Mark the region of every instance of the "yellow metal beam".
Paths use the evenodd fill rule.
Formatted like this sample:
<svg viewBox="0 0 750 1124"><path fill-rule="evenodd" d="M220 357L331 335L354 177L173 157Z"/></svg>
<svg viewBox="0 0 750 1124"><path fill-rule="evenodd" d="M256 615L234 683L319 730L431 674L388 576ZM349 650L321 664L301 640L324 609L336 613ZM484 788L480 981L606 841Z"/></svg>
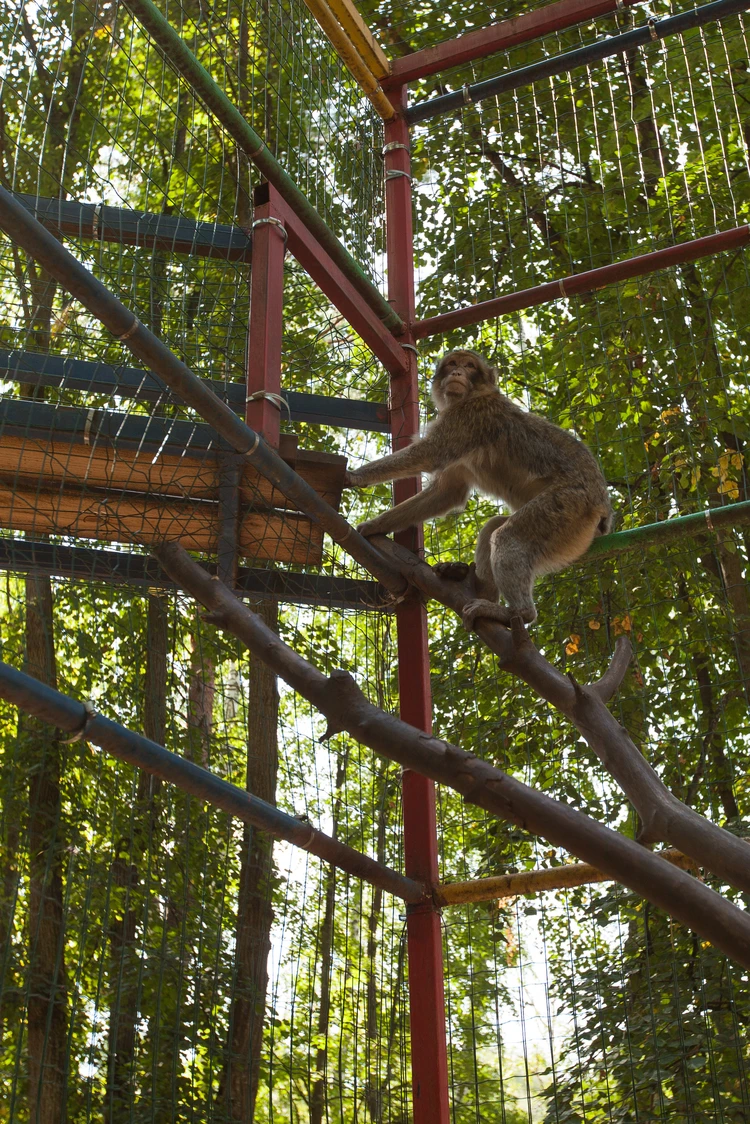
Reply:
<svg viewBox="0 0 750 1124"><path fill-rule="evenodd" d="M365 63L377 79L385 78L390 72L390 62L364 21L352 0L328 0L329 7Z"/></svg>
<svg viewBox="0 0 750 1124"><path fill-rule="evenodd" d="M396 116L396 112L379 85L376 77L366 64L331 10L325 0L304 0L307 6L316 19L344 64L367 96L382 119L386 121L393 120Z"/></svg>
<svg viewBox="0 0 750 1124"><path fill-rule="evenodd" d="M591 865L578 863L527 872L523 872L439 886L434 890L435 902L443 906L504 899L520 895L537 893L548 890L567 888L613 880ZM697 869L699 864L676 849L666 849L658 852L658 856L683 869Z"/></svg>

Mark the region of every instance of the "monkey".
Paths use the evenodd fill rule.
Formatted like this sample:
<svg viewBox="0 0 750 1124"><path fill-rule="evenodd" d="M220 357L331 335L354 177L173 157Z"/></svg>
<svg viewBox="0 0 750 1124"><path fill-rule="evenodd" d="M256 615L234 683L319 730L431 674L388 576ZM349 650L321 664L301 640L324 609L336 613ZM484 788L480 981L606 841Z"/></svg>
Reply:
<svg viewBox="0 0 750 1124"><path fill-rule="evenodd" d="M532 590L538 575L559 571L584 554L594 538L610 532L613 518L606 482L592 453L576 437L538 415L522 410L497 388L497 370L473 350L455 350L444 355L436 364L431 391L438 415L422 438L394 453L347 472L345 486L360 488L425 472L433 474L424 490L357 528L366 536L399 531L432 517L464 510L472 488L502 500L512 514L494 516L483 526L477 540L473 572L476 597L464 606L463 625L471 631L479 618L496 620L507 626L515 616L528 625L537 619ZM460 581L473 569L460 563L443 563L435 568L445 577Z"/></svg>

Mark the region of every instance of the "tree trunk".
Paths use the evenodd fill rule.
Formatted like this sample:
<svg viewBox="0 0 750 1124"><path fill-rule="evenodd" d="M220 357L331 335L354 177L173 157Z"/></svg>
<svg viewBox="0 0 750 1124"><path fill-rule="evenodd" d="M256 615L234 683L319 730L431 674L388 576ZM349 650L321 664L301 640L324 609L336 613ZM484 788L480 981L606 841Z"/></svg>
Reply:
<svg viewBox="0 0 750 1124"><path fill-rule="evenodd" d="M373 1045L379 1039L378 1015L379 1009L376 964L378 944L378 930L382 909L383 891L376 887L373 892L372 903L368 919L366 1020L368 1081L366 1096L368 1109L372 1124L381 1124L383 1108L383 1092L379 1078L377 1056L373 1057ZM379 863L386 864L386 831L388 820L388 806L392 791L387 765L383 765L382 779L377 790L379 815L376 846L376 858Z"/></svg>
<svg viewBox="0 0 750 1124"><path fill-rule="evenodd" d="M310 1102L310 1124L323 1124L327 1099L327 1062L328 1056L327 1037L330 1020L330 998L334 926L336 867L328 866L326 871L325 884L324 912L320 935L320 997L317 1027L317 1036L321 1043L317 1049L316 1066L316 1079L312 1090ZM347 759L345 754L339 761L336 779L336 791L333 810L332 837L336 839L341 801L341 789L345 776Z"/></svg>
<svg viewBox="0 0 750 1124"><path fill-rule="evenodd" d="M273 912L271 899L273 868L272 840L247 826L244 830L236 929L235 984L230 1014L227 1059L217 1099L224 1101L229 1121L247 1124L254 1119L262 1052L264 1018L268 977L267 968ZM276 677L257 657L251 657L249 668L247 790L269 803L275 803L278 763L277 729L279 700ZM252 606L274 632L278 630L278 607L276 602L264 601Z"/></svg>
<svg viewBox="0 0 750 1124"><path fill-rule="evenodd" d="M202 646L200 637L194 635L191 639L192 646L188 686L188 727L187 734L189 757L207 769L209 764L211 734L213 723L213 711L215 696L215 670L213 662L206 654Z"/></svg>
<svg viewBox="0 0 750 1124"><path fill-rule="evenodd" d="M137 796L130 842L123 840L111 868L113 909L118 910L110 925L111 995L109 1035L107 1124L124 1124L131 1120L134 1095L133 1072L137 1034L139 975L137 944L138 903L132 898L141 882L141 868L145 856L151 852L156 821L155 797L161 781L139 770ZM148 596L143 722L145 735L163 746L166 732L167 648L167 599L153 594ZM132 862L123 854L130 844Z"/></svg>
<svg viewBox="0 0 750 1124"><path fill-rule="evenodd" d="M67 1038L67 991L64 956L63 881L63 850L60 785L61 763L60 742L44 723L25 717L22 721L22 741L25 759L30 767L29 794L29 989L28 1012L29 1118L31 1124L64 1124L66 1117ZM51 585L49 577L32 575L26 579L26 665L27 673L56 688L56 668L53 633L53 606Z"/></svg>

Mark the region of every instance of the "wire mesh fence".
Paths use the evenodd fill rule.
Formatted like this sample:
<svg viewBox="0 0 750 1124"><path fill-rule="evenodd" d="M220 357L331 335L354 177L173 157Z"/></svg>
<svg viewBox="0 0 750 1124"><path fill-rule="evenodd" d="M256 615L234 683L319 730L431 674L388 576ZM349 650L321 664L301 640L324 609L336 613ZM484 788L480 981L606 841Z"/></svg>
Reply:
<svg viewBox="0 0 750 1124"><path fill-rule="evenodd" d="M80 742L69 743L4 707L2 757L0 1120L384 1121L403 1124L411 1117L404 905L258 833ZM3 657L136 729L399 870L402 864L398 772L341 734L323 744L324 726L310 708L208 625L148 567L148 546L171 535L215 561L220 533L221 450L213 432L171 396L26 256L2 242L0 501L7 564L1 605ZM503 97L413 131L420 313L424 317L748 221L747 40L742 16ZM72 5L5 7L2 17L2 181L59 230L66 245L199 375L243 412L254 171L121 5ZM454 1121L744 1120L749 1114L745 974L633 896L608 884L444 911L451 1089ZM425 383L439 350L460 342L489 354L506 393L583 437L600 457L624 528L747 498L747 256L740 250L421 343ZM582 564L539 585L536 643L583 682L600 674L618 634L631 636L636 666L615 707L668 786L703 813L745 835L750 624L745 531L707 529L672 546ZM384 283L382 128L304 6L294 3L169 6L165 13L372 278ZM447 613L430 608L436 730L541 789L630 834L636 826L630 807L583 743L525 687L514 686ZM343 467L383 452L386 423L334 428L291 417L293 393L386 403L387 375L296 263L286 260L282 451L335 506L342 501ZM323 670L347 667L378 705L396 710L394 623L388 613L341 609L331 585L316 594L317 607L291 605L287 596L257 603L266 621ZM242 477L238 556L246 572L361 577L361 571L250 469ZM569 856L440 792L441 878L449 881L558 864ZM646 18L642 5L417 85L415 100L590 41ZM443 24L437 12L373 10L371 24L397 53L504 15L481 5ZM428 557L469 559L478 527L495 506L479 499L466 515L428 527ZM359 520L391 502L384 486L343 504ZM109 565L122 587L96 581Z"/></svg>

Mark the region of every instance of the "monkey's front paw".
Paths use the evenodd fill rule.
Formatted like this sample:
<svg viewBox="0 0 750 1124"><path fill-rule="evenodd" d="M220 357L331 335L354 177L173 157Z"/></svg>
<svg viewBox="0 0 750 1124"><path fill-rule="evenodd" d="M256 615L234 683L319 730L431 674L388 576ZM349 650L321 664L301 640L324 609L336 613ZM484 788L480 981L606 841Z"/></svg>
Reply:
<svg viewBox="0 0 750 1124"><path fill-rule="evenodd" d="M357 470L351 470L346 469L344 477L344 481L343 488L356 488L363 487L362 481L357 475Z"/></svg>
<svg viewBox="0 0 750 1124"><path fill-rule="evenodd" d="M458 562L442 562L436 564L433 568L434 572L442 578L452 581L463 581L468 575L470 571L469 564Z"/></svg>
<svg viewBox="0 0 750 1124"><path fill-rule="evenodd" d="M387 533L379 524L378 519L374 519L358 525L357 530L360 534L366 537L381 533Z"/></svg>

